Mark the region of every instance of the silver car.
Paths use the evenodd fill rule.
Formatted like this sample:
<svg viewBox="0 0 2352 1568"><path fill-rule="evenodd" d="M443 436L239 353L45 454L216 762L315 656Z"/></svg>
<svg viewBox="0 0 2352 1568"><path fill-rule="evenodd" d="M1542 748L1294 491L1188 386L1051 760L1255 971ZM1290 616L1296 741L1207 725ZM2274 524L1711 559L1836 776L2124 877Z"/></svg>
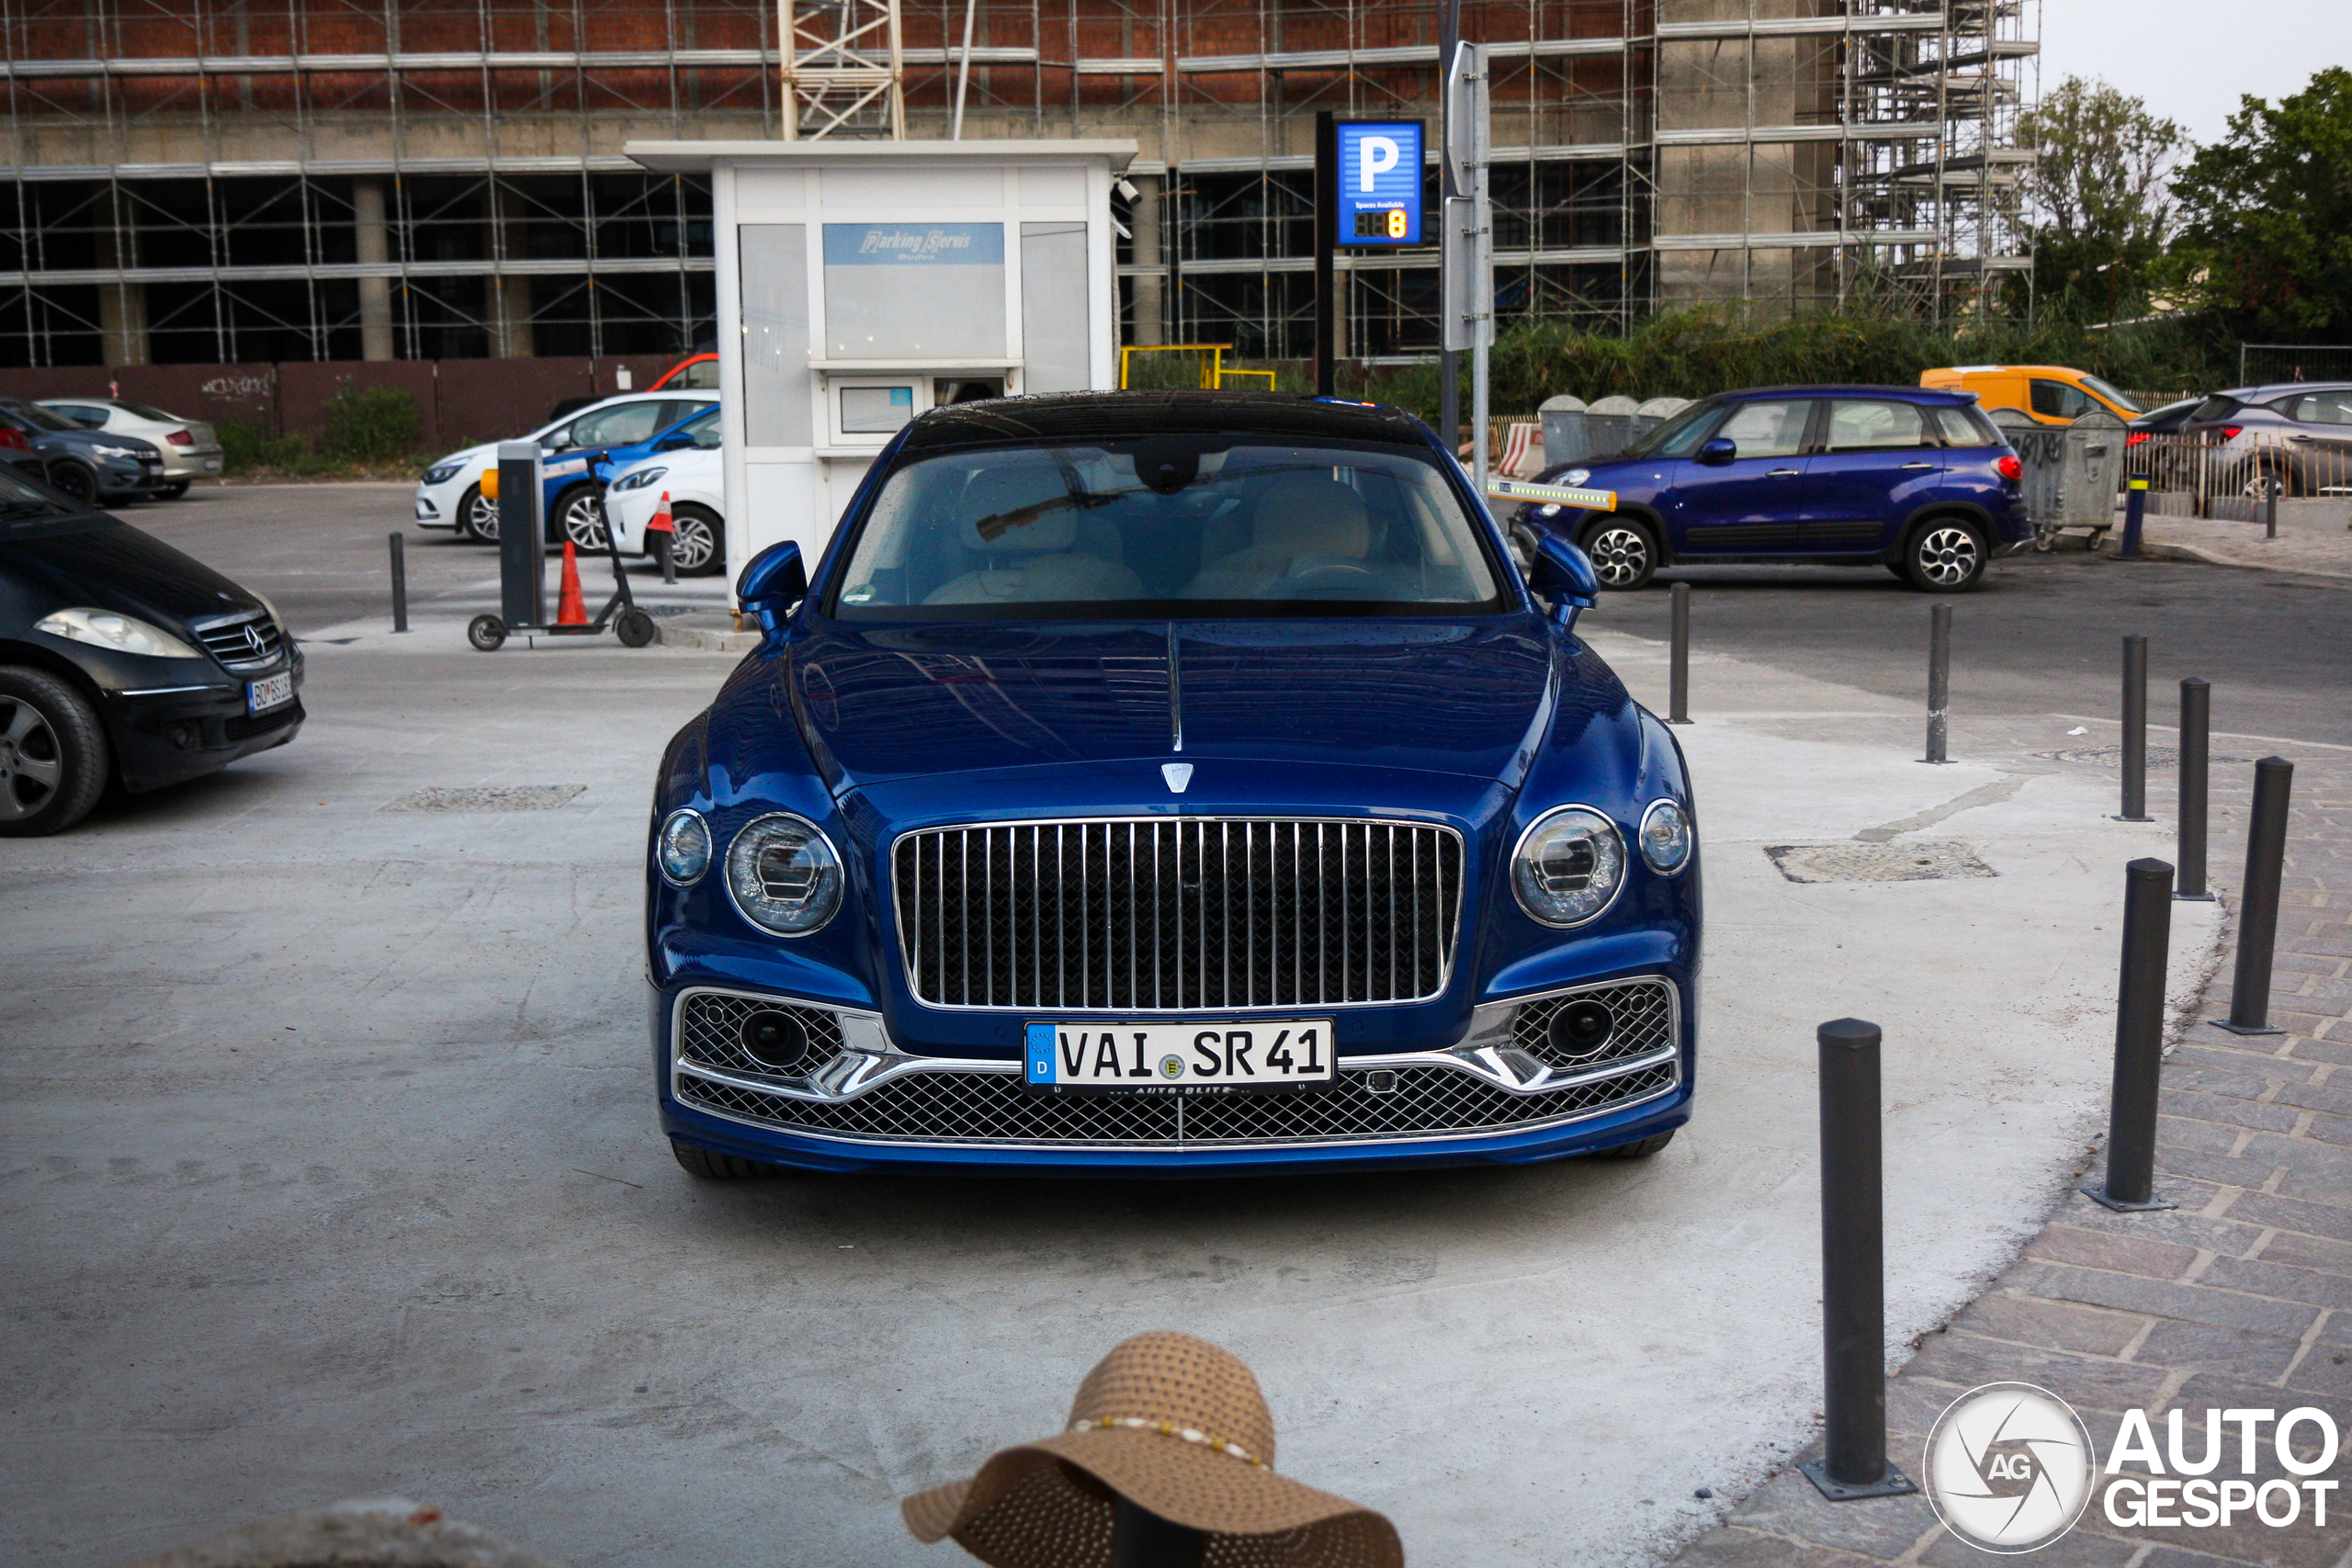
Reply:
<svg viewBox="0 0 2352 1568"><path fill-rule="evenodd" d="M2352 483L2352 382L2301 382L2242 388L2209 395L2180 427L2182 435L2203 442L2214 491L2260 499L2269 494L2311 496L2341 492Z"/></svg>
<svg viewBox="0 0 2352 1568"><path fill-rule="evenodd" d="M164 499L175 499L185 494L195 479L220 477L223 451L212 424L182 419L148 405L117 397L45 399L40 403L85 429L138 437L153 444L163 455L163 476L168 483L157 494Z"/></svg>

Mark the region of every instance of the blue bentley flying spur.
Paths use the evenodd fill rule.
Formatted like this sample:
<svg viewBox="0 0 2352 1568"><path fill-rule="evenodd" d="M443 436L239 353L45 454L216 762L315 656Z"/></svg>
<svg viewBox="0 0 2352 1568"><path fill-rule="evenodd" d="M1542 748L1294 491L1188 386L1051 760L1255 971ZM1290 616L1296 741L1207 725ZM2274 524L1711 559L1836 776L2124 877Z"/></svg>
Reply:
<svg viewBox="0 0 2352 1568"><path fill-rule="evenodd" d="M738 585L765 639L666 750L654 805L647 892L652 1034L662 1125L686 1170L704 1177L888 1166L1171 1176L1654 1154L1688 1117L1694 1077L1702 901L1693 804L1679 746L1573 629L1598 586L1575 544L1544 538L1524 579L1459 467L1414 417L1391 409L1276 394L1130 392L1042 396L945 406L909 423L876 459L812 576L788 543L752 559Z"/></svg>

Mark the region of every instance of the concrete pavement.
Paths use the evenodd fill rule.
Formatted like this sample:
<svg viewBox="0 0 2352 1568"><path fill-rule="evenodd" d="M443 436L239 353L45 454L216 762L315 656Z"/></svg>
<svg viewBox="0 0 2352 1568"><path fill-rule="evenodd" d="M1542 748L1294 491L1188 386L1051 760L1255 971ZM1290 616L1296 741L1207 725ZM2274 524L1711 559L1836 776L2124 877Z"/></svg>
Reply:
<svg viewBox="0 0 2352 1568"><path fill-rule="evenodd" d="M6 1071L6 1380L18 1501L0 1528L9 1561L96 1566L299 1506L390 1491L436 1500L495 1533L574 1563L937 1562L899 1530L891 1499L958 1473L1001 1443L1056 1429L1079 1374L1123 1334L1172 1325L1226 1342L1256 1366L1274 1403L1286 1472L1390 1511L1418 1563L1623 1563L1670 1551L1804 1440L1818 1397L1813 1024L1854 1012L1887 1026L1890 1351L1950 1316L2031 1235L2099 1120L2123 861L2165 848L2165 829L2109 822L2110 779L2052 763L1920 764L1881 735L1907 704L1728 660L1702 661L1705 720L1685 733L1699 780L1711 925L1698 1119L1657 1160L1284 1182L1181 1185L809 1179L704 1188L678 1173L651 1127L638 931L646 794L659 748L731 665L708 654L590 645L479 656L440 615L403 639L362 625L314 643L310 724L298 743L184 790L108 807L75 835L12 845L0 874L13 919ZM1762 852L1767 845L1962 843L1997 875L1951 881L1792 884ZM386 812L420 786L584 784L557 809L501 813ZM1657 692L1661 649L1600 632L1638 691ZM2211 937L2192 915L2181 924L2173 971L2186 996Z"/></svg>

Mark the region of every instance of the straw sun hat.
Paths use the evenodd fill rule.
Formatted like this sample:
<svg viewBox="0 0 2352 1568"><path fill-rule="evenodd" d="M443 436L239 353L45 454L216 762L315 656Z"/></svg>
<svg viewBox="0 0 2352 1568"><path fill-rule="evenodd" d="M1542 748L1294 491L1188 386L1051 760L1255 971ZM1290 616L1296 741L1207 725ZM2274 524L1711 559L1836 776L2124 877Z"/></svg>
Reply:
<svg viewBox="0 0 2352 1568"><path fill-rule="evenodd" d="M1274 1473L1274 1428L1262 1393L1247 1366L1224 1349L1185 1334L1156 1331L1120 1343L1087 1375L1076 1397L1065 1432L997 1452L973 1477L904 1498L900 1508L910 1532L928 1544L948 1536L992 1568L1108 1568L1118 1496L1166 1520L1209 1534L1204 1561L1217 1568L1401 1568L1403 1557L1396 1529L1384 1516Z"/></svg>

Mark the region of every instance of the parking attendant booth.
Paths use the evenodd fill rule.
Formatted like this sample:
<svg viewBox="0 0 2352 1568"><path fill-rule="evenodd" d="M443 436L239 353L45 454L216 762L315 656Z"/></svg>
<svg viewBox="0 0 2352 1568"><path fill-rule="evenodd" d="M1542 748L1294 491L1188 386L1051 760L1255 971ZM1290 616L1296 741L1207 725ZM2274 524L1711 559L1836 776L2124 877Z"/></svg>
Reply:
<svg viewBox="0 0 2352 1568"><path fill-rule="evenodd" d="M767 545L794 538L812 570L876 452L910 419L934 406L982 397L1115 387L1117 321L1110 190L1137 150L1133 141L732 141L628 142L627 154L650 170L708 172L713 196L717 335L723 423L726 557L735 571Z"/></svg>

